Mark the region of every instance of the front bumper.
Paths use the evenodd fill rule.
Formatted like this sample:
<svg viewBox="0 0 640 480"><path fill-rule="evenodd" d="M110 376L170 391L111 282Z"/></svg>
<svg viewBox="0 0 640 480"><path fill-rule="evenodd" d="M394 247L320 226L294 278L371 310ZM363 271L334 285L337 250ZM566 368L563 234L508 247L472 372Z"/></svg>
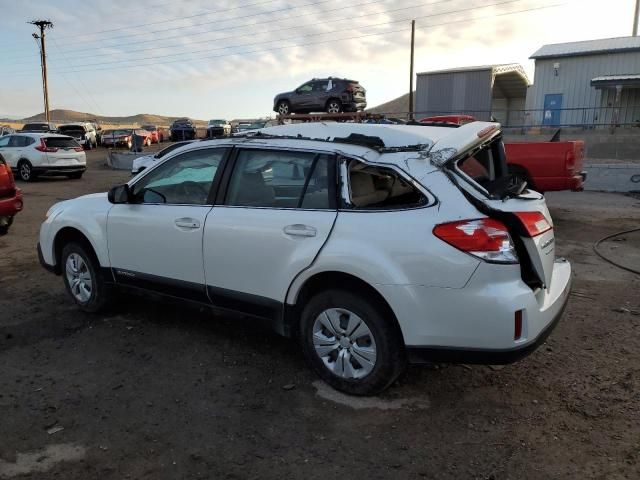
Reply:
<svg viewBox="0 0 640 480"><path fill-rule="evenodd" d="M37 249L38 259L41 266L45 269L51 273L58 273L55 266L47 264L43 256L41 246L39 242L37 244Z"/></svg>
<svg viewBox="0 0 640 480"><path fill-rule="evenodd" d="M390 305L399 322L410 358L414 360L442 361L460 363L502 364L514 362L533 352L549 335L559 320L568 300L571 287L571 266L566 260L558 259L554 264L552 280L548 289L534 292L519 277L519 265L496 265L481 263L465 287L460 289L451 289L417 286L377 286ZM522 336L514 340L514 319L516 311L522 311Z"/></svg>

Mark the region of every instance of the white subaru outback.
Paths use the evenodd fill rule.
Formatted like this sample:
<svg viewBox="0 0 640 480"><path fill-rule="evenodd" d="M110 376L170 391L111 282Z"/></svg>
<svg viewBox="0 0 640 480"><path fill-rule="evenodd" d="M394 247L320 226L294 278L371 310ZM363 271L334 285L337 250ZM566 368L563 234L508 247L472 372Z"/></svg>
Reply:
<svg viewBox="0 0 640 480"><path fill-rule="evenodd" d="M476 122L459 127L352 124L302 124L267 128L252 136L195 142L172 153L130 181L105 193L89 195L52 205L41 228L38 251L42 266L61 275L72 299L85 311L96 312L107 304L114 287L129 287L157 292L270 320L278 333L297 338L310 365L328 383L345 393L365 395L380 392L398 377L408 360L422 360L496 364L516 361L534 350L551 333L567 302L571 281L570 263L555 256L554 229L544 198L508 174L499 124Z"/></svg>

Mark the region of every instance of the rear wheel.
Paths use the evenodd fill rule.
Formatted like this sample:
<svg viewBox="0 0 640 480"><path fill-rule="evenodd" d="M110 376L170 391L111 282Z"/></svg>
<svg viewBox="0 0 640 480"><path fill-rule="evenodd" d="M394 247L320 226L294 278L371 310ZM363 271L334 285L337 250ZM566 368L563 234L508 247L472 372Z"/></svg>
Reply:
<svg viewBox="0 0 640 480"><path fill-rule="evenodd" d="M111 295L110 287L106 284L98 263L93 254L88 251L84 244L72 242L64 246L61 257L61 264L63 271L63 280L68 293L77 305L86 312L98 312L108 303Z"/></svg>
<svg viewBox="0 0 640 480"><path fill-rule="evenodd" d="M277 105L277 110L280 115L289 115L290 113L290 105L288 101L280 101Z"/></svg>
<svg viewBox="0 0 640 480"><path fill-rule="evenodd" d="M85 144L86 151L87 150L92 150L93 147L92 142L90 139L88 139Z"/></svg>
<svg viewBox="0 0 640 480"><path fill-rule="evenodd" d="M343 107L342 106L342 102L341 104L340 100L334 99L332 99L327 102L326 109L327 113L333 113L333 114L342 112Z"/></svg>
<svg viewBox="0 0 640 480"><path fill-rule="evenodd" d="M18 175L21 180L26 182L33 181L36 176L33 171L33 168L31 164L28 160L20 160L17 165L18 171Z"/></svg>
<svg viewBox="0 0 640 480"><path fill-rule="evenodd" d="M371 395L379 393L388 387L404 369L406 363L403 342L394 319L384 317L385 308L376 302L370 301L345 290L328 290L315 295L305 307L302 314L300 333L300 339L305 357L317 374L325 381L336 389L352 395Z"/></svg>

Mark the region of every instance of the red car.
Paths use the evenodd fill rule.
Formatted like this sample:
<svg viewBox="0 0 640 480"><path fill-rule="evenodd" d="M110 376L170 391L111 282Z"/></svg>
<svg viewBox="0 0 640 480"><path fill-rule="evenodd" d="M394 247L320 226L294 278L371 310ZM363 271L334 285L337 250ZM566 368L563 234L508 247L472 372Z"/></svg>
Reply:
<svg viewBox="0 0 640 480"><path fill-rule="evenodd" d="M22 191L16 187L13 175L11 169L6 163L1 154L0 156L0 236L7 234L9 228L13 221L14 216L23 209Z"/></svg>
<svg viewBox="0 0 640 480"><path fill-rule="evenodd" d="M548 142L526 142L504 143L509 171L526 181L532 189L541 192L566 190L583 191L587 173L582 171L584 152L584 141L557 141L553 140ZM432 124L443 123L459 125L475 121L475 117L468 115L442 115L423 118L420 122Z"/></svg>
<svg viewBox="0 0 640 480"><path fill-rule="evenodd" d="M164 135L162 129L154 125L144 125L140 128L147 131L150 133L152 143L160 143L164 142Z"/></svg>

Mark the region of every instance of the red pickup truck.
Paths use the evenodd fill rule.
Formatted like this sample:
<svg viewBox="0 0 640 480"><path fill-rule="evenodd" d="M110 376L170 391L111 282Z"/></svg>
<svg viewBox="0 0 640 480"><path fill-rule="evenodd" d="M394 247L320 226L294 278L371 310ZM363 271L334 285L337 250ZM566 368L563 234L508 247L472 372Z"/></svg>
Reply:
<svg viewBox="0 0 640 480"><path fill-rule="evenodd" d="M586 175L582 170L584 154L584 141L558 141L554 140L547 142L526 142L504 143L509 171L523 178L532 189L540 192L565 190L582 191ZM475 121L474 117L467 115L445 115L422 118L421 123L440 124L444 123L459 125Z"/></svg>
<svg viewBox="0 0 640 480"><path fill-rule="evenodd" d="M16 188L14 178L11 169L7 164L1 154L0 156L0 236L7 234L9 228L13 221L13 216L23 209L22 193L20 189Z"/></svg>

